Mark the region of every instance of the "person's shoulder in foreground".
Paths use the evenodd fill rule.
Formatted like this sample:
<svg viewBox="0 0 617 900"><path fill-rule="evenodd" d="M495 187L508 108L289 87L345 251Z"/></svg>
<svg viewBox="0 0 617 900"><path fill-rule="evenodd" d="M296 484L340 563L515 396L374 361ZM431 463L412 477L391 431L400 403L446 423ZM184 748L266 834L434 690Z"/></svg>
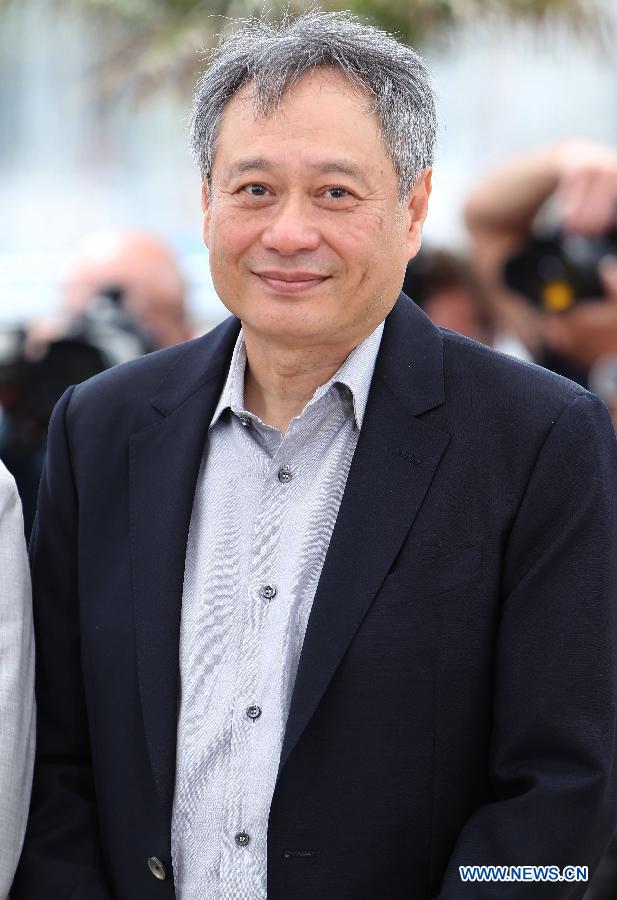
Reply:
<svg viewBox="0 0 617 900"><path fill-rule="evenodd" d="M0 900L7 897L19 856L25 830L30 793L34 752L34 648L32 628L31 594L20 500L12 477L0 461Z"/></svg>

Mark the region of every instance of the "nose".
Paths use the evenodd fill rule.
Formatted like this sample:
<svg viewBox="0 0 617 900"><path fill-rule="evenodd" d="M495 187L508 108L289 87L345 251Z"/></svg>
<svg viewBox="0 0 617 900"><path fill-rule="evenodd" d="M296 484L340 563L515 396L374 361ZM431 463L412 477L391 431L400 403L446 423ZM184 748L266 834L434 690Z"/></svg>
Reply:
<svg viewBox="0 0 617 900"><path fill-rule="evenodd" d="M289 195L278 203L273 211L272 217L262 233L261 242L264 249L273 250L284 256L292 256L301 251L310 251L318 248L320 241L320 235L313 218L314 213L309 200L297 195Z"/></svg>

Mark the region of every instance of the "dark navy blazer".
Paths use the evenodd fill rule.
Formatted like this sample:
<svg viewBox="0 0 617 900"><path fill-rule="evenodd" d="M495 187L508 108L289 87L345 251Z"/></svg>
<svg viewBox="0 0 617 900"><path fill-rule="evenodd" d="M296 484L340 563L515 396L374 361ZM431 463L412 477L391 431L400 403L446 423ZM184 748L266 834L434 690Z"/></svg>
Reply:
<svg viewBox="0 0 617 900"><path fill-rule="evenodd" d="M616 819L615 724L617 633L617 453L611 422L603 403L577 385L434 326L404 294L386 321L359 441L313 605L289 714L268 831L268 900L455 900L526 897L579 898L584 884L462 884L459 864L596 864ZM54 412L32 546L37 651L38 751L31 815L13 900L169 900L174 897L170 834L175 769L179 631L185 552L192 502L207 429L225 379L240 322L232 316L204 337L108 371L65 394ZM150 857L159 858L168 876L158 881L147 866Z"/></svg>

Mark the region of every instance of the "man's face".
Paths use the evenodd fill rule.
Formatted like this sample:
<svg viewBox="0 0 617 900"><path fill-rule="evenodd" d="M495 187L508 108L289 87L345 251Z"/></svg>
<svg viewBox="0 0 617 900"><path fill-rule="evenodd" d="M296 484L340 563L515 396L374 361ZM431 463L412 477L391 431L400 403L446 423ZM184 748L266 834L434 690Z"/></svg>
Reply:
<svg viewBox="0 0 617 900"><path fill-rule="evenodd" d="M323 69L303 77L285 96L283 107L267 118L253 118L251 84L234 96L225 109L213 161L211 194L204 188L204 239L210 253L210 263L215 289L226 307L242 320L245 331L289 347L357 345L387 315L399 294L407 261L417 253L430 190L430 170L425 171L402 207L399 201L397 176L382 140L376 118L367 112L362 98L338 71Z"/></svg>

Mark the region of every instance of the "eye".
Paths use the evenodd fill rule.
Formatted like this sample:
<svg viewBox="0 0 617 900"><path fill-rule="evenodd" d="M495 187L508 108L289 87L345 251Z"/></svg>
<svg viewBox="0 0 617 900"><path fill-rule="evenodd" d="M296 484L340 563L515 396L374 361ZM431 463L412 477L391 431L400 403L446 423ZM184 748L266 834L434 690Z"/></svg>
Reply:
<svg viewBox="0 0 617 900"><path fill-rule="evenodd" d="M261 197L266 196L268 190L263 184L257 183L251 183L242 187L241 191L255 197Z"/></svg>
<svg viewBox="0 0 617 900"><path fill-rule="evenodd" d="M348 190L338 187L327 188L325 192L326 195L330 195L330 199L338 200L341 199L345 199L352 196Z"/></svg>

